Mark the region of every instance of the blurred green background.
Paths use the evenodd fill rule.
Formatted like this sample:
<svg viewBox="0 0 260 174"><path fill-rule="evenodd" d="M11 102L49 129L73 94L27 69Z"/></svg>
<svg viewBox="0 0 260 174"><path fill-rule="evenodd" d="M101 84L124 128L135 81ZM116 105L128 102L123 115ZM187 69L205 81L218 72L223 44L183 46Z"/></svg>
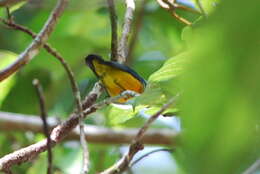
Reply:
<svg viewBox="0 0 260 174"><path fill-rule="evenodd" d="M235 2L230 0L221 2L213 0L202 0L202 6L209 17L203 18L198 15L178 10L178 14L193 22L191 27L186 26L175 19L165 10L160 7L155 0L148 0L145 6L144 20L129 65L148 81L148 86L144 94L134 101L138 111L125 110L122 115L123 109L113 106L107 106L88 118L85 123L109 127L114 129L133 128L139 128L147 118L140 113L138 108L143 108L144 104L151 107L145 112L150 115L160 108L169 99L180 93L179 101L169 111L177 111L181 121L181 134L177 148L172 154L163 152L152 155L140 162L134 167L132 172L136 174L154 174L158 173L173 174L235 174L244 172L259 156L259 149L260 83L259 79L260 69L260 40L259 1L246 2L239 0ZM72 68L83 96L87 94L97 80L91 71L84 63L84 57L91 53L96 53L108 60L110 52L110 24L106 1L101 0L91 1L71 1L69 5L51 36L48 42L62 54ZM56 116L63 120L73 111L74 101L68 79L60 63L43 49L40 53L27 65L23 69L0 84L0 110L17 113L39 115L38 102L32 82L33 78L38 78L43 85L49 115ZM38 0L34 2L27 3L13 12L14 18L17 23L24 25L38 33L56 2L49 0ZM14 60L28 45L33 40L24 33L10 29L0 24L0 68L4 67ZM54 148L54 164L56 173L79 173L81 164L81 153L78 141L67 141ZM102 170L110 166L120 158L121 153L126 151L126 146L94 144L90 144L91 173ZM0 157L22 147L38 141L45 137L41 134L33 134L29 132L14 132L0 131ZM36 174L46 173L47 167L46 158L47 154L43 153L36 160L14 167L14 173L21 173ZM152 127L161 128L176 129L176 117L160 118ZM116 1L116 6L120 33L125 10L124 1ZM196 1L178 1L196 8ZM6 17L4 8L0 8L0 17ZM159 147L148 146L143 153ZM137 11L141 5L141 0L136 3Z"/></svg>

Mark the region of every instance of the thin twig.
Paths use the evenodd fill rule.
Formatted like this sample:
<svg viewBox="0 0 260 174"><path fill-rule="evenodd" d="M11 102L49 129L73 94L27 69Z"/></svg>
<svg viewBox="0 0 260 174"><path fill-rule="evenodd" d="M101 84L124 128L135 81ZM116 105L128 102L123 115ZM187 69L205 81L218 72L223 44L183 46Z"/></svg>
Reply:
<svg viewBox="0 0 260 174"><path fill-rule="evenodd" d="M69 78L73 93L76 103L78 112L81 113L83 109L82 108L81 98L79 88L75 79L74 76L73 72L68 64L62 56L47 43L45 43L44 46L45 49L57 59L58 59L64 68ZM88 150L87 145L84 134L84 128L83 118L82 120L81 118L79 123L81 132L80 141L82 146L83 152L83 171L87 171L88 170L88 166L87 168L89 162L88 157ZM15 23L11 21L5 20L1 18L0 19L1 21L8 26L14 29L22 31L28 34L35 39L36 35L34 32L27 28L21 25ZM85 172L83 173L88 173L86 172Z"/></svg>
<svg viewBox="0 0 260 174"><path fill-rule="evenodd" d="M115 7L114 0L107 0L108 7L110 14L111 30L111 60L113 61L117 61L118 54L117 53L118 47L118 43L117 26L117 16Z"/></svg>
<svg viewBox="0 0 260 174"><path fill-rule="evenodd" d="M69 65L66 61L61 55L60 53L53 48L47 43L45 43L44 46L47 52L54 56L56 59L60 61L66 72L70 81L71 87L72 87L73 95L75 99L78 109L81 101L80 97L79 88L74 77L74 74ZM13 22L11 22L2 18L0 18L1 23L2 22L13 29L21 31L28 34L29 35L33 38L35 38L37 35L33 31L26 27L19 24L17 24Z"/></svg>
<svg viewBox="0 0 260 174"><path fill-rule="evenodd" d="M47 150L47 140L45 139L41 141L11 153L7 155L6 155L0 159L0 170L4 171L8 170L14 165L20 164L24 162L26 162L34 158L40 154L42 152ZM66 137L78 124L80 115L75 112L70 115L69 119L55 127L51 133L50 135L52 147L54 146ZM85 98L85 107L90 107L94 103L101 93L102 91L102 87L97 83L90 93L89 93L88 97ZM92 109L93 113L96 110ZM91 113L90 111L89 114Z"/></svg>
<svg viewBox="0 0 260 174"><path fill-rule="evenodd" d="M161 148L160 149L156 149L149 152L143 155L134 161L128 166L132 167L133 166L143 159L150 155L154 153L161 152L169 152L170 153L174 151L173 149Z"/></svg>
<svg viewBox="0 0 260 174"><path fill-rule="evenodd" d="M6 7L6 11L8 20L11 21L13 20L12 17L10 10L10 9L7 5Z"/></svg>
<svg viewBox="0 0 260 174"><path fill-rule="evenodd" d="M248 169L245 169L247 170L242 173L243 174L253 174L256 170L260 168L260 159L256 160Z"/></svg>
<svg viewBox="0 0 260 174"><path fill-rule="evenodd" d="M133 28L133 32L130 42L129 46L128 55L126 60L126 64L129 65L130 65L132 60L133 60L132 55L133 57L133 51L135 47L136 43L136 42L138 39L138 35L140 31L142 26L145 13L145 6L147 2L147 0L142 0L141 5L137 11L135 19L134 27Z"/></svg>
<svg viewBox="0 0 260 174"><path fill-rule="evenodd" d="M100 96L104 89L101 83L100 82L96 82L93 88L85 98L83 102L82 103L83 109L89 108L92 104L93 105L99 96Z"/></svg>
<svg viewBox="0 0 260 174"><path fill-rule="evenodd" d="M43 124L43 131L47 139L47 143L48 161L48 165L47 174L51 174L52 172L52 154L51 145L51 141L49 133L49 128L48 124L46 120L47 114L45 104L45 98L43 94L43 90L38 79L34 79L33 82L34 87L35 85L37 95L39 99L40 108L41 114L40 114Z"/></svg>
<svg viewBox="0 0 260 174"><path fill-rule="evenodd" d="M172 17L173 16L178 20L183 23L187 25L191 25L192 23L186 19L178 15L177 13L173 11L172 13Z"/></svg>
<svg viewBox="0 0 260 174"><path fill-rule="evenodd" d="M83 112L78 113L80 114L79 120L80 136L80 141L83 153L82 173L81 171L82 174L87 174L89 170L89 154L88 147L85 135L84 122L84 117L82 113Z"/></svg>
<svg viewBox="0 0 260 174"><path fill-rule="evenodd" d="M111 103L113 103L117 101L122 98L129 99L127 98L139 96L139 94L133 91L127 90L125 91L124 91L120 94L116 96L108 98L98 103L94 104L91 108L87 108L87 109L83 111L83 114L88 114L88 112L90 112L94 107L97 111L97 109L103 108L102 107Z"/></svg>
<svg viewBox="0 0 260 174"><path fill-rule="evenodd" d="M126 58L128 54L128 40L131 30L132 22L135 8L135 4L134 0L125 0L126 4L126 10L124 20L124 24L123 26L121 38L119 42L118 53L118 57L117 61L120 63L122 63L126 62Z"/></svg>
<svg viewBox="0 0 260 174"><path fill-rule="evenodd" d="M88 107L92 104L94 103L101 93L101 92L103 89L101 86L100 82L96 83L93 89L85 99L83 103L81 103L80 95L75 99L78 99L78 108L80 112L79 113L80 115L79 120L80 138L80 142L82 147L83 153L83 164L81 173L83 174L87 174L89 170L89 154L87 142L85 132L84 119L84 115L87 115L83 113L83 109ZM77 87L77 89L79 95L79 91ZM80 105L80 109L79 107Z"/></svg>
<svg viewBox="0 0 260 174"><path fill-rule="evenodd" d="M153 122L168 108L172 105L175 100L173 99L171 99L168 103L163 106L158 112L151 116L139 131L134 141L136 142L140 142L143 137L144 133L146 132L148 128L151 124Z"/></svg>
<svg viewBox="0 0 260 174"><path fill-rule="evenodd" d="M129 169L128 167L124 173L127 174L134 174L132 169L130 166ZM118 149L119 153L119 158L122 158L124 154L121 150L120 152L120 149Z"/></svg>
<svg viewBox="0 0 260 174"><path fill-rule="evenodd" d="M0 82L16 72L29 62L32 59L37 55L40 49L47 40L52 32L58 21L58 19L61 15L65 8L68 2L68 0L59 0L56 6L50 15L47 21L42 29L33 41L18 57L16 61L4 69L0 71Z"/></svg>
<svg viewBox="0 0 260 174"><path fill-rule="evenodd" d="M187 25L191 25L192 23L187 20L184 18L183 18L176 13L176 8L178 8L174 5L174 1L172 4L171 2L167 0L163 0L163 2L167 4L169 7L169 11L171 12L172 16L173 16L178 20L183 23Z"/></svg>
<svg viewBox="0 0 260 174"><path fill-rule="evenodd" d="M171 0L156 0L159 5L163 8L167 10L171 9L170 8L170 6L174 6L174 9L177 9L189 12L196 14L201 14L201 12L193 8L180 4L176 3L178 2L174 0L175 1Z"/></svg>
<svg viewBox="0 0 260 174"><path fill-rule="evenodd" d="M78 86L76 82L72 71L71 70L71 69L65 60L61 55L47 44L44 44L44 48L50 53L58 59L61 63L65 69L69 77L73 92L77 106L77 110L80 116L79 118L80 136L80 140L83 150L83 170L81 170L85 173L87 173L88 169L88 164L89 158L88 160L89 155L85 138L84 128L83 117L82 111L83 111L82 107L80 94ZM11 21L6 21L8 20L1 19L5 24L17 30L23 31L24 32L30 35L34 38L36 37L36 34L34 33L29 29L20 25L16 24Z"/></svg>
<svg viewBox="0 0 260 174"><path fill-rule="evenodd" d="M28 161L34 158L40 154L38 153L40 153L47 150L47 141L45 138L44 140L21 149L11 153L1 158L0 159L0 170L4 171L8 169L14 165L20 164L24 162ZM71 114L71 115L68 120L60 124L54 128L50 135L52 148L54 146L62 140L76 127L79 122L80 115L79 116L78 112ZM83 112L84 118L88 115L94 112L101 107L104 106L110 102L114 102L118 100L119 99L118 95L112 99L110 98L100 103L94 104L92 103L89 108L88 108ZM93 91L97 91L97 93L90 93L92 96L89 95L90 98L94 98L93 96L99 96L102 88L99 89L101 90L93 89ZM132 95L132 94L125 92L124 94L120 95L120 98L122 98L129 96L127 95ZM88 100L91 101L95 102L95 100Z"/></svg>
<svg viewBox="0 0 260 174"><path fill-rule="evenodd" d="M194 13L195 13L195 10L191 9L188 7L186 7L182 5L177 4L175 1L165 0L157 0L158 4L163 8L170 12L172 16L178 20L179 21L185 24L186 25L191 25L192 23L186 19L180 16L176 13L176 9L179 9Z"/></svg>
<svg viewBox="0 0 260 174"><path fill-rule="evenodd" d="M195 1L200 10L200 11L204 17L207 17L207 14L202 5L200 0L197 0Z"/></svg>
<svg viewBox="0 0 260 174"><path fill-rule="evenodd" d="M124 172L129 166L129 164L133 158L135 154L139 151L143 149L142 140L143 137L145 133L151 124L174 102L174 99L172 99L166 104L157 112L148 119L143 126L138 132L129 148L128 153L125 155L117 162L111 167L100 173L101 174L118 174Z"/></svg>

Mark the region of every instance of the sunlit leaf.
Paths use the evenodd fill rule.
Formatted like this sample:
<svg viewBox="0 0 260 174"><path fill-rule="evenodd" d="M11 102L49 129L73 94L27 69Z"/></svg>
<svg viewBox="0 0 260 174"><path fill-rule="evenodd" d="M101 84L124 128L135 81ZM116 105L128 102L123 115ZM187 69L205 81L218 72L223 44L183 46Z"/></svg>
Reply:
<svg viewBox="0 0 260 174"><path fill-rule="evenodd" d="M26 1L22 1L18 3L12 6L11 5L10 11L11 13L17 10L27 3Z"/></svg>
<svg viewBox="0 0 260 174"><path fill-rule="evenodd" d="M171 58L165 62L163 66L157 71L150 76L148 80L149 83L159 83L164 81L168 81L171 80L181 74L183 67L183 65L182 65L185 60L185 53L181 53L181 54L175 57Z"/></svg>
<svg viewBox="0 0 260 174"><path fill-rule="evenodd" d="M187 54L185 53L181 53L181 54L170 59L166 61L162 67L151 75L148 80L148 84L146 89L144 93L139 97L135 100L136 104L137 105L141 104L150 106L161 106L166 103L169 99L173 97L181 91L177 88L178 78L181 75L186 58Z"/></svg>
<svg viewBox="0 0 260 174"><path fill-rule="evenodd" d="M144 106L140 106L134 107L131 105L112 105L108 115L109 120L110 124L114 125L118 124L123 123L128 120L134 117Z"/></svg>
<svg viewBox="0 0 260 174"><path fill-rule="evenodd" d="M126 128L124 127L129 128L138 128L142 126L146 120L145 118L139 115L138 115L134 117L133 117L128 120L127 119L124 123L120 124L120 126Z"/></svg>
<svg viewBox="0 0 260 174"><path fill-rule="evenodd" d="M6 79L2 82L0 84L0 108L3 101L8 94L10 90L11 90L14 85L16 80L14 75L12 75L12 76ZM0 60L1 64L0 65L0 69L2 69L9 65L10 64L16 59L17 55L14 53L7 51L1 51L0 49Z"/></svg>

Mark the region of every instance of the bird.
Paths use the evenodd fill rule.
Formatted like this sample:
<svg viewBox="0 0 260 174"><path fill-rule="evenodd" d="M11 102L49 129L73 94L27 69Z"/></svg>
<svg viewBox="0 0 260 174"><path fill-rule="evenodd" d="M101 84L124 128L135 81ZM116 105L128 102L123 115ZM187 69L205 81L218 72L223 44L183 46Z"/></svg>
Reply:
<svg viewBox="0 0 260 174"><path fill-rule="evenodd" d="M117 96L123 92L128 90L133 91L139 94L143 93L145 89L146 85L146 81L136 72L132 69L126 65L120 64L114 61L105 61L101 56L94 54L89 54L85 59L86 63L94 73L101 81L102 84L109 95L111 97ZM119 103L124 103L131 98L130 96L125 98L121 98L116 102Z"/></svg>

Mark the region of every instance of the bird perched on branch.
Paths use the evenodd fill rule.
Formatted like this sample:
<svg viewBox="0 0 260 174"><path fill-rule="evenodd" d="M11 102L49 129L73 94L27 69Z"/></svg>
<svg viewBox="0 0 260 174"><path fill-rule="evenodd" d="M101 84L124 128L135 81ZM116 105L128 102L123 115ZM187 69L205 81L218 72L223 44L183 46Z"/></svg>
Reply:
<svg viewBox="0 0 260 174"><path fill-rule="evenodd" d="M116 96L127 90L133 91L140 94L144 91L146 84L145 80L140 76L132 69L125 65L112 61L107 61L103 60L101 56L91 54L87 56L85 60L87 64L95 74L101 81L107 92L111 97ZM118 103L124 103L130 98L122 98L118 100Z"/></svg>

